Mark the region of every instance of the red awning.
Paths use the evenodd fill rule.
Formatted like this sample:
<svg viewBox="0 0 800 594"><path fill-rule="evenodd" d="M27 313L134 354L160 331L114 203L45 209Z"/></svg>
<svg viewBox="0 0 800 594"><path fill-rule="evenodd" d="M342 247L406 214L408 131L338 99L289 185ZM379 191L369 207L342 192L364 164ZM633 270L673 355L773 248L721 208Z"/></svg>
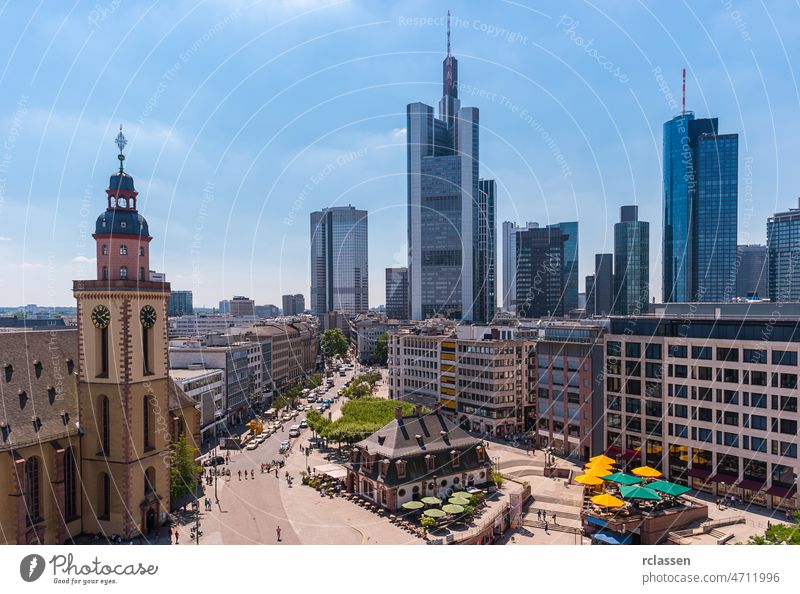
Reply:
<svg viewBox="0 0 800 594"><path fill-rule="evenodd" d="M703 469L697 468L691 468L688 472L688 476L706 479L711 475L711 472Z"/></svg>
<svg viewBox="0 0 800 594"><path fill-rule="evenodd" d="M606 454L610 456L615 456L621 453L622 452L621 448L615 446L607 447Z"/></svg>
<svg viewBox="0 0 800 594"><path fill-rule="evenodd" d="M619 455L624 458L630 460L630 459L639 458L641 457L641 453L640 451L630 450L626 450Z"/></svg>
<svg viewBox="0 0 800 594"><path fill-rule="evenodd" d="M738 477L731 475L721 473L717 473L709 480L713 482L724 483L730 485L732 485L738 481Z"/></svg>
<svg viewBox="0 0 800 594"><path fill-rule="evenodd" d="M775 485L766 490L768 494L778 496L784 498L784 499L794 497L797 492L797 486L788 487L790 488Z"/></svg>
<svg viewBox="0 0 800 594"><path fill-rule="evenodd" d="M743 479L743 480L739 482L738 486L744 489L755 491L759 491L763 489L766 483L747 479Z"/></svg>

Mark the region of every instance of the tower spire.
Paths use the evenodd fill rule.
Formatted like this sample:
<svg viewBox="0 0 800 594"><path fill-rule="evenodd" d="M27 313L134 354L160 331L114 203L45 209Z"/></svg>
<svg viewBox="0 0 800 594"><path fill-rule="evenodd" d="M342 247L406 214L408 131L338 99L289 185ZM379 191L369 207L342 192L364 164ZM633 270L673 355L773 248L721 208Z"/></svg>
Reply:
<svg viewBox="0 0 800 594"><path fill-rule="evenodd" d="M451 56L451 39L450 16L450 12L448 9L447 16L447 56Z"/></svg>
<svg viewBox="0 0 800 594"><path fill-rule="evenodd" d="M122 124L120 124L120 129L119 133L115 139L115 143L119 150L118 158L120 162L120 167L119 172L123 174L123 163L125 159L123 151L128 142L122 132Z"/></svg>

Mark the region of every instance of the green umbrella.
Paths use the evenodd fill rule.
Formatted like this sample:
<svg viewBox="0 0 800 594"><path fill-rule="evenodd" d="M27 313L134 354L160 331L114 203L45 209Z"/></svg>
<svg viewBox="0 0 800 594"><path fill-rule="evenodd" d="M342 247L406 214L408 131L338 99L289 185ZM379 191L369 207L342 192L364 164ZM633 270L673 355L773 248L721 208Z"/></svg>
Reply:
<svg viewBox="0 0 800 594"><path fill-rule="evenodd" d="M636 499L657 501L661 499L658 493L649 488L632 485L620 487L620 495L626 499Z"/></svg>
<svg viewBox="0 0 800 594"><path fill-rule="evenodd" d="M441 518L447 515L446 512L441 509L429 509L424 512L424 515L433 518Z"/></svg>
<svg viewBox="0 0 800 594"><path fill-rule="evenodd" d="M615 482L619 484L626 485L635 485L641 483L644 479L630 475L617 472L617 473L610 474L601 478L606 481L610 481Z"/></svg>
<svg viewBox="0 0 800 594"><path fill-rule="evenodd" d="M670 496L677 497L689 492L691 489L685 486L670 482L668 481L660 480L648 484L647 487L655 491L663 493Z"/></svg>
<svg viewBox="0 0 800 594"><path fill-rule="evenodd" d="M449 499L447 503L457 505L470 505L472 501L468 498L454 496Z"/></svg>
<svg viewBox="0 0 800 594"><path fill-rule="evenodd" d="M430 496L421 499L422 503L432 506L437 506L442 504L442 500L436 497Z"/></svg>
<svg viewBox="0 0 800 594"><path fill-rule="evenodd" d="M404 509L412 511L420 509L424 507L423 503L419 501L409 501L400 506Z"/></svg>
<svg viewBox="0 0 800 594"><path fill-rule="evenodd" d="M451 504L447 504L442 507L442 511L446 512L448 514L460 514L465 511L463 505Z"/></svg>

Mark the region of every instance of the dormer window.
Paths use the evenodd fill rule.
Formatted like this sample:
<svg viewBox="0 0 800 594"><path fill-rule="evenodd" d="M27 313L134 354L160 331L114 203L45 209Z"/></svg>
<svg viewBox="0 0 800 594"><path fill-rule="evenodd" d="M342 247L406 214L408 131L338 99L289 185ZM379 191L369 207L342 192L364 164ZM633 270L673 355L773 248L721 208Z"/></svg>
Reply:
<svg viewBox="0 0 800 594"><path fill-rule="evenodd" d="M399 460L395 462L398 478L398 479L402 479L406 477L407 469L407 460Z"/></svg>
<svg viewBox="0 0 800 594"><path fill-rule="evenodd" d="M451 461L451 465L455 468L459 467L460 463L460 455L458 450L453 449L450 452Z"/></svg>
<svg viewBox="0 0 800 594"><path fill-rule="evenodd" d="M33 364L34 368L35 375L37 379L40 378L42 371L43 366L40 360L34 360Z"/></svg>
<svg viewBox="0 0 800 594"><path fill-rule="evenodd" d="M435 464L435 458L432 454L427 454L424 459L425 459L426 468L428 472L432 472L434 470Z"/></svg>
<svg viewBox="0 0 800 594"><path fill-rule="evenodd" d="M4 366L4 374L6 382L10 382L13 374L13 367L11 363L6 363Z"/></svg>
<svg viewBox="0 0 800 594"><path fill-rule="evenodd" d="M119 254L122 255L127 255L128 251L128 250L127 246L123 244L124 245L120 245L119 250Z"/></svg>
<svg viewBox="0 0 800 594"><path fill-rule="evenodd" d="M476 446L476 451L478 462L479 463L483 463L485 458L485 451L483 447L482 446L478 446L477 448Z"/></svg>

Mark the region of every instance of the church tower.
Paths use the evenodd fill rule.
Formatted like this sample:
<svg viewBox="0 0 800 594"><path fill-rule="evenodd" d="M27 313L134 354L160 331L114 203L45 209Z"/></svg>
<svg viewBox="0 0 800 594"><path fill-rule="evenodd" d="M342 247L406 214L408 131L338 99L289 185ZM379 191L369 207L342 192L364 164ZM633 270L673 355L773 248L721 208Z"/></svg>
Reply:
<svg viewBox="0 0 800 594"><path fill-rule="evenodd" d="M82 437L82 475L84 510L84 532L116 533L126 538L158 528L169 509L169 462L170 422L168 403L168 367L167 302L170 292L169 283L148 281L150 236L146 220L137 212L137 195L133 178L124 171L124 149L127 142L121 130L115 141L119 149L119 170L110 176L106 210L98 216L94 236L97 246L97 279L73 281L73 290L77 303L79 351L78 383Z"/></svg>

